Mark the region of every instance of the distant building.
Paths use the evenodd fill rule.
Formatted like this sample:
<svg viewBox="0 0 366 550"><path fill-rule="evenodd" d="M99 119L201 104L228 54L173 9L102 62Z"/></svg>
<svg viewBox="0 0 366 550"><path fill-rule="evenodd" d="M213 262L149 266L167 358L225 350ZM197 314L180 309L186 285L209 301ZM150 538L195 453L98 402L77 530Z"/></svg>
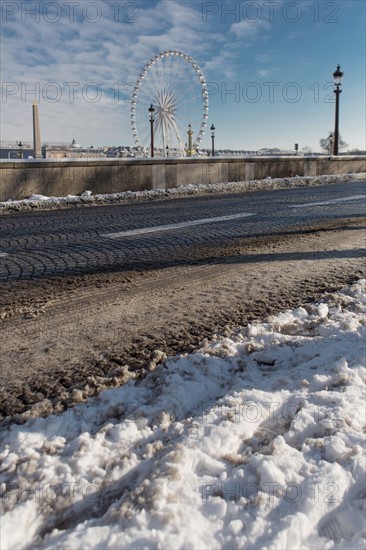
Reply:
<svg viewBox="0 0 366 550"><path fill-rule="evenodd" d="M18 142L7 142L6 145L0 145L0 159L5 160L34 159L33 152L33 147L27 143L23 145L19 146ZM19 142L20 144L23 142Z"/></svg>
<svg viewBox="0 0 366 550"><path fill-rule="evenodd" d="M95 148L92 146L85 148L76 142L74 137L71 144L49 145L46 144L43 146L44 158L52 158L56 159L67 158L104 158L106 154L105 148Z"/></svg>

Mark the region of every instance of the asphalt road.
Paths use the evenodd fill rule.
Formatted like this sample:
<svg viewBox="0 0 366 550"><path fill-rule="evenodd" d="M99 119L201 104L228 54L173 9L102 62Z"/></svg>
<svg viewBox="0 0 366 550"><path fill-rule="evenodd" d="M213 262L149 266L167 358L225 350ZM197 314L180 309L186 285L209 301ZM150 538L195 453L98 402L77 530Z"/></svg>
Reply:
<svg viewBox="0 0 366 550"><path fill-rule="evenodd" d="M0 427L17 413L22 419L61 411L104 390L144 376L164 357L197 350L203 341L285 310L311 303L326 294L331 303L333 291L365 276L365 181L315 187L199 197L108 206L93 206L47 211L28 211L1 215L0 272L0 348L2 352L0 384Z"/></svg>
<svg viewBox="0 0 366 550"><path fill-rule="evenodd" d="M208 247L220 247L246 237L260 236L264 237L299 232L305 228L339 219L364 217L366 212L366 180L332 185L229 195L218 195L131 204L65 209L56 211L20 212L0 217L1 236L0 241L0 280L7 281L42 277L104 272L142 270L187 265L199 259L202 250Z"/></svg>

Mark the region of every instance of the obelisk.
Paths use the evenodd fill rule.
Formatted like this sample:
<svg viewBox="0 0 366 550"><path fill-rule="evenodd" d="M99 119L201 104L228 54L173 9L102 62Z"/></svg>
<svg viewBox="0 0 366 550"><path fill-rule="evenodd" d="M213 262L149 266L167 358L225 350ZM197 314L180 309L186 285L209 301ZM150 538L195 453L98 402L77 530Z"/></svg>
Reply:
<svg viewBox="0 0 366 550"><path fill-rule="evenodd" d="M34 149L33 154L35 159L43 158L42 157L42 152L40 132L38 105L38 104L35 98L34 100L33 105L33 139Z"/></svg>

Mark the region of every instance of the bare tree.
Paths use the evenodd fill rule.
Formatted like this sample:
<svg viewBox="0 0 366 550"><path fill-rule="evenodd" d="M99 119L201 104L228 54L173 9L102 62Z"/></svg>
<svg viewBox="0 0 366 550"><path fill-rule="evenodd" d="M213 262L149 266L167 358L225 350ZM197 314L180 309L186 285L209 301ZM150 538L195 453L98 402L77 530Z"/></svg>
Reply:
<svg viewBox="0 0 366 550"><path fill-rule="evenodd" d="M320 139L320 148L329 154L332 154L333 150L334 135L333 132L329 132L328 138L324 138ZM339 137L339 151L348 147L348 144L344 141L342 139L340 134Z"/></svg>

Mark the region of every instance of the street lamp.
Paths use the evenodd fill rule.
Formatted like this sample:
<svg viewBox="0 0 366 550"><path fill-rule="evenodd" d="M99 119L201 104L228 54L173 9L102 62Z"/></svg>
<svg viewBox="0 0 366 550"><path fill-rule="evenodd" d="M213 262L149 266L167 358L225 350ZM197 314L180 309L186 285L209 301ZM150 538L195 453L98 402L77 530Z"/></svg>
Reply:
<svg viewBox="0 0 366 550"><path fill-rule="evenodd" d="M23 159L23 149L22 151L23 145L21 141L19 143L18 141L19 153L19 159Z"/></svg>
<svg viewBox="0 0 366 550"><path fill-rule="evenodd" d="M333 145L333 155L338 155L339 143L339 96L342 91L341 87L343 75L344 74L340 69L339 63L336 70L333 74L334 84L334 92L336 96L335 119L335 127Z"/></svg>
<svg viewBox="0 0 366 550"><path fill-rule="evenodd" d="M211 132L212 146L212 158L215 154L214 146L215 134L215 128L213 124L212 124L210 128Z"/></svg>
<svg viewBox="0 0 366 550"><path fill-rule="evenodd" d="M328 137L329 147L329 155L332 155L333 150L334 136L332 132L330 132Z"/></svg>
<svg viewBox="0 0 366 550"><path fill-rule="evenodd" d="M153 105L154 104L151 104L148 110L150 115L149 121L150 119L151 137L151 157L154 157L154 127L153 129L154 121L154 114L156 110L155 109Z"/></svg>
<svg viewBox="0 0 366 550"><path fill-rule="evenodd" d="M193 152L192 147L192 137L193 133L191 124L189 124L187 133L188 135L188 145L187 156L191 157Z"/></svg>

